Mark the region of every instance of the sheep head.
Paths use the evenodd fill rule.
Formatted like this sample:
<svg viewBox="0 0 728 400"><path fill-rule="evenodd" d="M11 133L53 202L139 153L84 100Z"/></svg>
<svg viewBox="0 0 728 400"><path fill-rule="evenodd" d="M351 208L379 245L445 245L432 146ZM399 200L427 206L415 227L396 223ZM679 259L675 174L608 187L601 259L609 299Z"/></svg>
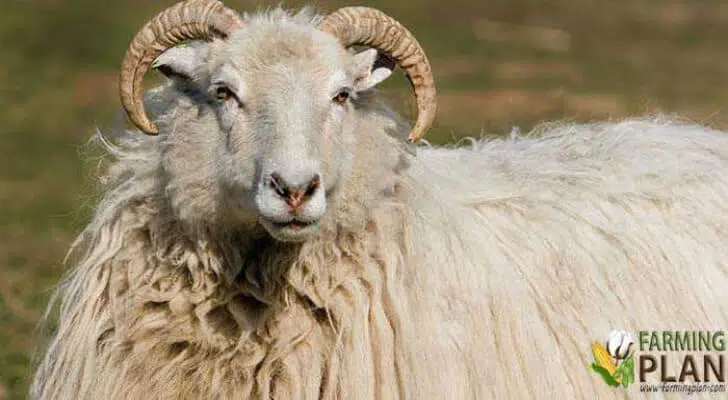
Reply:
<svg viewBox="0 0 728 400"><path fill-rule="evenodd" d="M214 0L189 0L170 7L148 22L136 35L122 64L120 88L122 103L133 123L146 134L156 135L158 127L149 121L142 102L141 83L146 70L153 66L173 80L185 95L187 103L198 109L193 118L186 120L172 118L163 129L168 145L162 160L170 176L185 176L187 187L214 185L219 196L213 201L235 210L235 215L257 221L274 237L283 241L301 241L315 233L326 211L329 198L347 174L356 140L356 119L352 117L352 99L386 79L396 63L404 70L412 84L418 105L418 118L410 134L410 140L415 141L432 125L436 107L434 82L426 56L412 35L398 23L378 10L360 7L343 8L315 22L304 23L282 12L246 19ZM373 47L357 54L349 50L354 44ZM186 46L176 46L185 41L192 41ZM181 183L178 192L186 190Z"/></svg>

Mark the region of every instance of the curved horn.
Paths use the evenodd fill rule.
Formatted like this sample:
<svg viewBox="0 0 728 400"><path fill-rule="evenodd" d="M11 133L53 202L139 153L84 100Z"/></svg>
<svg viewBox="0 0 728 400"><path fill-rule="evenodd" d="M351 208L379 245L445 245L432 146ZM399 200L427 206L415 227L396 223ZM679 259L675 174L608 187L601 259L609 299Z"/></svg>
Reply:
<svg viewBox="0 0 728 400"><path fill-rule="evenodd" d="M429 129L435 118L437 107L436 90L430 64L422 48L413 35L397 21L377 9L366 7L344 7L328 15L319 23L318 28L323 31L332 34L346 47L354 45L364 45L376 48L391 57L406 74L412 86L416 99L418 110L417 120L409 135L409 141L416 142Z"/></svg>
<svg viewBox="0 0 728 400"><path fill-rule="evenodd" d="M158 132L156 126L150 122L144 109L142 98L142 80L151 63L164 51L186 40L210 40L214 37L227 37L244 23L241 17L237 12L224 6L219 0L188 0L176 4L159 13L139 30L130 44L122 63L119 90L122 104L132 122L145 133L155 136Z"/></svg>

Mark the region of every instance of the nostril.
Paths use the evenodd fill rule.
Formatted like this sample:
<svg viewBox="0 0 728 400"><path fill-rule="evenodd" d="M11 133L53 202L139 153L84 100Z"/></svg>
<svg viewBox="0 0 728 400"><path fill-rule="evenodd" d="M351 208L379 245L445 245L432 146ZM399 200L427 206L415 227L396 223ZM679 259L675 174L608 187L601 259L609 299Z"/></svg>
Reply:
<svg viewBox="0 0 728 400"><path fill-rule="evenodd" d="M270 175L269 180L269 186L274 189L277 194L282 197L287 198L290 194L288 188L285 182L282 178L278 173L275 172Z"/></svg>
<svg viewBox="0 0 728 400"><path fill-rule="evenodd" d="M320 175L316 174L312 180L311 180L306 189L305 192L304 196L307 198L313 195L316 191L320 185L320 180L321 182Z"/></svg>

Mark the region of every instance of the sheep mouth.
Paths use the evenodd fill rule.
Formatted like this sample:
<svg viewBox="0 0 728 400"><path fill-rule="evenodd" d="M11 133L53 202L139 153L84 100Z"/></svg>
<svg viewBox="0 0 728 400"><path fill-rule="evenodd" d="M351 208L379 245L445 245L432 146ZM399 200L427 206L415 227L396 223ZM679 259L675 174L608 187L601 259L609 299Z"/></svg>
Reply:
<svg viewBox="0 0 728 400"><path fill-rule="evenodd" d="M306 220L294 219L284 222L273 221L262 217L260 220L261 225L277 240L288 242L295 242L302 241L318 231L319 225L319 220Z"/></svg>
<svg viewBox="0 0 728 400"><path fill-rule="evenodd" d="M317 224L319 221L304 221L296 219L286 222L277 222L271 221L271 224L277 228L282 229L300 230Z"/></svg>

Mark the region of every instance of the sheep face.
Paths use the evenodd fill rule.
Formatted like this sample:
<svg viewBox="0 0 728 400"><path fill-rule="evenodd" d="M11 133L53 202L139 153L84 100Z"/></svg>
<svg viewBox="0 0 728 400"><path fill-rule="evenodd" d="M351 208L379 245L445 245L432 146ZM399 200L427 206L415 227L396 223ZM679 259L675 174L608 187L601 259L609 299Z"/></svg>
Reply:
<svg viewBox="0 0 728 400"><path fill-rule="evenodd" d="M282 241L301 241L316 234L329 202L346 182L356 144L354 110L357 93L369 89L387 77L391 71L385 67L371 71L377 57L377 50L367 50L357 54L347 51L331 36L311 26L283 18L278 21L254 20L225 40L170 49L156 60L155 67L176 82L184 100L197 109L188 122L173 117L167 127L168 148L163 157L171 185L180 189L167 191L179 213L207 218L212 214L230 216L237 223L259 223L273 237ZM215 192L217 198L203 203L190 187L204 187L204 198ZM206 209L203 205L216 204L215 210Z"/></svg>

